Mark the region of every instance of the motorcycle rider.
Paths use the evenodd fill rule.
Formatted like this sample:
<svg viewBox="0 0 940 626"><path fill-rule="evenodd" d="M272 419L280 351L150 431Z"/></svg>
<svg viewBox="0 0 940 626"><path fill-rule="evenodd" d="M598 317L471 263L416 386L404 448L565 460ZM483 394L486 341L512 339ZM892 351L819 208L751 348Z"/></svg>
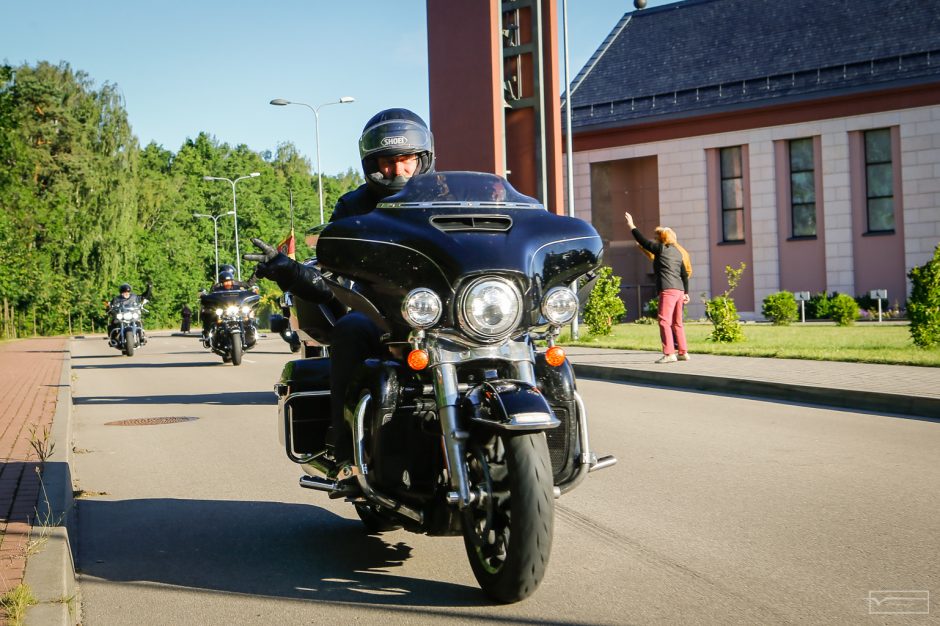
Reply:
<svg viewBox="0 0 940 626"><path fill-rule="evenodd" d="M210 291L212 292L250 289L252 281L246 282L235 280L235 267L230 264L224 264L219 268L218 281L211 286ZM200 315L202 326L202 339L207 348L208 346L208 335L210 327L214 324L215 319L212 312L202 308Z"/></svg>
<svg viewBox="0 0 940 626"><path fill-rule="evenodd" d="M366 123L359 140L359 148L365 183L338 199L330 221L370 213L383 198L400 191L411 177L433 171L434 161L433 134L419 115L405 108L391 108L379 112ZM347 385L361 363L367 358L384 356L380 330L369 318L359 312L352 312L340 317L333 331L331 345L331 428L328 442L343 476L343 467L352 459L352 437L343 420L343 403ZM273 280L284 290L313 303L325 303L334 297L317 269L298 263L261 240L252 237L252 242L264 253L243 255L246 260L259 262L254 275Z"/></svg>
<svg viewBox="0 0 940 626"><path fill-rule="evenodd" d="M141 295L134 294L130 283L122 283L119 288L119 294L113 297L108 304L108 309L110 310L123 304L135 305L142 306L145 299L148 300L152 299L152 285L148 282L146 291ZM108 331L109 337L113 329L119 327L121 323L113 316L109 322ZM142 344L146 343L146 337L142 334L141 340Z"/></svg>

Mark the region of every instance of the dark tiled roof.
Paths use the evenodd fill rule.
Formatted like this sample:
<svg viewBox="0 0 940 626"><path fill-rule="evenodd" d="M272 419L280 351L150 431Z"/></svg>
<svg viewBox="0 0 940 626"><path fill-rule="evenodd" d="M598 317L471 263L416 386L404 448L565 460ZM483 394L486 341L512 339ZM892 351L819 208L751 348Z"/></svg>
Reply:
<svg viewBox="0 0 940 626"><path fill-rule="evenodd" d="M626 14L573 81L572 126L576 129L615 127L663 116L688 116L726 109L760 107L778 102L819 97L918 82L940 82L940 0L689 0Z"/></svg>

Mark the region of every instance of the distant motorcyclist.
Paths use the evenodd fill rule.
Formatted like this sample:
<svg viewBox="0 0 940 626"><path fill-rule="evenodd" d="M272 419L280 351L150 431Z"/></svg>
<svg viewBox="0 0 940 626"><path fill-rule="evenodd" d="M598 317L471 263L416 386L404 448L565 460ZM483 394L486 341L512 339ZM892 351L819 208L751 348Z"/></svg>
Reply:
<svg viewBox="0 0 940 626"><path fill-rule="evenodd" d="M408 109L394 108L380 111L367 122L359 140L359 151L366 182L338 199L330 222L371 212L382 199L401 190L412 176L433 171L434 161L433 135L421 117ZM352 312L339 319L332 333L331 349L331 442L335 459L340 465L352 458L351 434L343 423L343 401L347 385L358 367L366 358L383 355L383 347L380 341L381 331L369 318L359 312ZM258 277L272 279L285 291L312 303L325 303L334 296L317 269L298 263L256 237L253 242L264 254L245 254L245 260L258 262L255 273Z"/></svg>
<svg viewBox="0 0 940 626"><path fill-rule="evenodd" d="M148 283L146 291L141 295L137 295L133 293L131 285L127 283L123 283L119 289L119 294L113 297L109 304L109 308L123 304L141 304L143 299L152 300L152 286Z"/></svg>
<svg viewBox="0 0 940 626"><path fill-rule="evenodd" d="M214 283L209 291L215 291L241 289L250 289L252 285L251 281L246 282L235 280L235 267L229 264L225 264L220 267L218 278L218 282Z"/></svg>
<svg viewBox="0 0 940 626"><path fill-rule="evenodd" d="M210 291L212 292L238 290L246 290L252 287L251 281L247 282L239 281L235 279L235 267L229 264L225 264L220 267L218 277L218 281L211 286ZM214 325L215 319L212 312L203 308L200 312L200 317L202 324L202 337L204 344L208 345L208 341L209 329Z"/></svg>

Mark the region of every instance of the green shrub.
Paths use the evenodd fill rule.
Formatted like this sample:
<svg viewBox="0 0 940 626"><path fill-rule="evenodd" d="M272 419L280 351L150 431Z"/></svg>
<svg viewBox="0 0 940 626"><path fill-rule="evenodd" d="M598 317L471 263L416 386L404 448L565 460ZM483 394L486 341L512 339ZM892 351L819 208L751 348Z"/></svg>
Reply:
<svg viewBox="0 0 940 626"><path fill-rule="evenodd" d="M659 297L655 297L646 302L644 307L643 316L650 318L657 318L659 310Z"/></svg>
<svg viewBox="0 0 940 626"><path fill-rule="evenodd" d="M625 307L619 296L621 279L613 274L612 268L606 266L599 269L599 277L593 288L584 311L584 321L587 325L591 334L599 336L610 334L614 323L619 322L626 311Z"/></svg>
<svg viewBox="0 0 940 626"><path fill-rule="evenodd" d="M840 326L847 326L853 324L859 316L859 308L857 303L854 298L845 294L838 294L830 299L830 317Z"/></svg>
<svg viewBox="0 0 940 626"><path fill-rule="evenodd" d="M774 325L788 325L792 322L798 319L798 307L793 293L786 291L782 291L768 296L763 300L762 312L763 316L772 321Z"/></svg>
<svg viewBox="0 0 940 626"><path fill-rule="evenodd" d="M933 259L929 261L923 266L912 268L908 275L912 284L912 290L907 306L907 315L910 322L910 332L912 340L916 346L923 348L929 348L940 344L940 244L935 249Z"/></svg>
<svg viewBox="0 0 940 626"><path fill-rule="evenodd" d="M741 341L744 337L739 316L734 302L730 295L737 286L746 267L743 262L737 270L726 265L725 270L729 287L722 295L713 298L706 302L706 316L713 325L713 330L709 338L711 341L730 343Z"/></svg>
<svg viewBox="0 0 940 626"><path fill-rule="evenodd" d="M826 293L816 293L811 296L810 300L806 301L805 305L805 314L808 319L819 319L828 318L830 313L830 300Z"/></svg>

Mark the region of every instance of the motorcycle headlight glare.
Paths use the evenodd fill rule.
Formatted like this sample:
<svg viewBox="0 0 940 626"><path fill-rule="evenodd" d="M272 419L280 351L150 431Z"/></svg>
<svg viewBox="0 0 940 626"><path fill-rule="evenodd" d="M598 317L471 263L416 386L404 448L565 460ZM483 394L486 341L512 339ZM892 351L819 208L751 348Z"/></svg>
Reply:
<svg viewBox="0 0 940 626"><path fill-rule="evenodd" d="M556 287L548 291L543 301L541 307L542 313L549 322L555 325L563 325L571 321L578 312L578 300L575 294L567 287Z"/></svg>
<svg viewBox="0 0 940 626"><path fill-rule="evenodd" d="M402 314L405 320L414 328L425 329L430 327L437 323L441 316L442 310L442 304L438 295L430 289L424 288L417 288L408 293L402 304Z"/></svg>
<svg viewBox="0 0 940 626"><path fill-rule="evenodd" d="M216 315L219 317L221 317L223 313L223 309L219 308L218 307L215 311Z"/></svg>
<svg viewBox="0 0 940 626"><path fill-rule="evenodd" d="M230 305L232 306L227 307L225 311L226 316L238 316L239 312L239 308L235 305Z"/></svg>
<svg viewBox="0 0 940 626"><path fill-rule="evenodd" d="M482 278L472 283L464 290L460 303L459 311L462 324L470 334L484 340L495 340L503 338L518 326L522 313L522 297L517 288L507 280L499 278Z"/></svg>
<svg viewBox="0 0 940 626"><path fill-rule="evenodd" d="M249 314L250 310L251 310L249 306L242 306L241 309L242 314L246 316Z"/></svg>

